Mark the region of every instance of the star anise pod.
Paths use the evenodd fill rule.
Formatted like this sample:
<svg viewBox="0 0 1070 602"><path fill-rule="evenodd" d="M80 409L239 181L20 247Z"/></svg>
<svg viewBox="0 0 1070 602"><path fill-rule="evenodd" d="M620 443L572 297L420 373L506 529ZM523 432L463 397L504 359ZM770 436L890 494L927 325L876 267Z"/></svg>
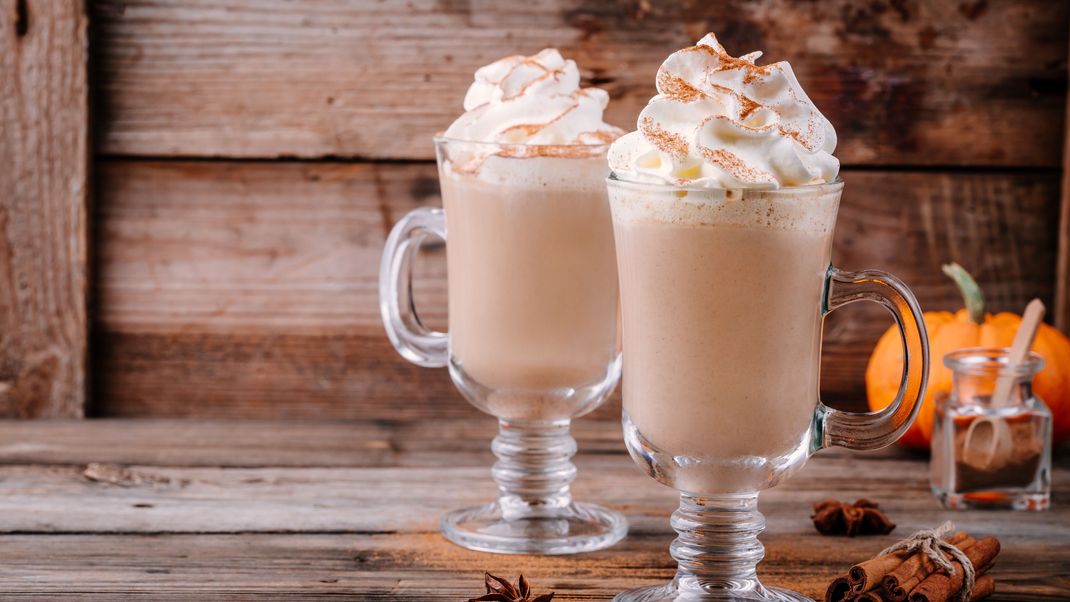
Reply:
<svg viewBox="0 0 1070 602"><path fill-rule="evenodd" d="M881 534L889 534L897 526L884 513L880 511L877 503L867 499L859 499L853 505L830 498L814 503L813 513L811 517L818 532L824 535L844 535L851 537L858 535Z"/></svg>
<svg viewBox="0 0 1070 602"><path fill-rule="evenodd" d="M554 596L553 592L532 597L530 585L521 573L514 585L510 581L485 572L485 585L487 593L479 597L471 599L467 602L551 602Z"/></svg>

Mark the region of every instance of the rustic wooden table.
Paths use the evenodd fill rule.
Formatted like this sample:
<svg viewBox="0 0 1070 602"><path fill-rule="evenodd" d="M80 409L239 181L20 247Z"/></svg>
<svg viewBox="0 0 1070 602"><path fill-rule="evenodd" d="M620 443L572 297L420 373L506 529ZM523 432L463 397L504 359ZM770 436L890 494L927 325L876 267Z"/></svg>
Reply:
<svg viewBox="0 0 1070 602"><path fill-rule="evenodd" d="M443 540L436 528L443 511L491 498L489 443L494 427L492 420L327 423L113 420L0 422L0 593L4 600L28 598L112 599L129 597L176 600L255 599L461 600L481 592L483 570L513 577L521 571L541 590L554 590L559 600L605 600L624 588L667 580L674 571L667 547L673 536L667 520L677 501L673 492L641 474L624 452L617 424L590 420L577 423L579 480L574 484L577 496L621 509L631 521L631 536L612 550L570 557L500 556L466 551ZM998 535L1005 546L995 570L999 591L994 600L1070 600L1070 453L1060 453L1054 477L1054 509L1045 513L947 512L928 493L926 460L894 450L870 454L824 451L784 486L763 494L761 507L768 520L762 575L767 583L788 586L817 597L834 576L902 536L950 519L971 532ZM809 522L809 504L825 496L878 499L899 525L891 536L848 539L818 536Z"/></svg>

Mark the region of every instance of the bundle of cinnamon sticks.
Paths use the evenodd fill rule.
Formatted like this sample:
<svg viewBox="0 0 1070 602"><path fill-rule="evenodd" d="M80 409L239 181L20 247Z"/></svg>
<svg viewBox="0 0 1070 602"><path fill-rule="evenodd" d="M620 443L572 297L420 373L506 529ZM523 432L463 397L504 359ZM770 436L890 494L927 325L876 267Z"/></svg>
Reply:
<svg viewBox="0 0 1070 602"><path fill-rule="evenodd" d="M965 571L961 564L945 551L945 556L955 569L953 574L948 574L922 552L910 554L899 552L879 556L851 567L847 575L832 581L826 593L825 602L950 602L964 585ZM995 591L995 581L988 572L1000 550L1000 541L994 537L986 537L979 540L960 530L945 541L961 550L974 568L975 582L969 601L983 600Z"/></svg>

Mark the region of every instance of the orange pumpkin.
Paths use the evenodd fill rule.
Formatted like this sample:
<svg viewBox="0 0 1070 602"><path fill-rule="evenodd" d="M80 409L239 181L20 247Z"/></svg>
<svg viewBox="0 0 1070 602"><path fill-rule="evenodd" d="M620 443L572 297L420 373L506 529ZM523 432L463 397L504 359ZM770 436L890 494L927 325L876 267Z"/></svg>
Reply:
<svg viewBox="0 0 1070 602"><path fill-rule="evenodd" d="M928 388L916 421L899 441L902 446L928 451L933 425L934 397L951 392L952 371L943 364L943 357L950 352L967 347L1007 347L1011 345L1021 320L1019 315L1006 312L993 315L985 313L983 294L973 278L956 263L943 266L943 271L956 282L963 296L966 307L954 313L945 311L925 312L924 317L930 343L931 361ZM1044 357L1045 366L1034 378L1034 391L1050 408L1054 417L1053 438L1056 445L1070 436L1070 339L1051 326L1041 324L1031 350ZM893 326L879 340L867 365L866 382L869 407L873 410L882 409L892 402L898 390L902 376L903 350L898 330Z"/></svg>

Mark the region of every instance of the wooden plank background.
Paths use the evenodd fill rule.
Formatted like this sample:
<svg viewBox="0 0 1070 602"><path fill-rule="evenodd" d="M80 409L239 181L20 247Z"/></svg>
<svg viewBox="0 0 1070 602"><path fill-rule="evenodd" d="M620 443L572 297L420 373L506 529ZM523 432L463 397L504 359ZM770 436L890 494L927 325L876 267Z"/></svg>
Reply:
<svg viewBox="0 0 1070 602"><path fill-rule="evenodd" d="M455 119L475 68L508 54L554 46L576 59L586 76L611 93L610 122L633 127L637 113L654 92L654 73L667 54L714 30L731 52L766 51L766 60L789 60L809 94L841 132L838 156L847 164L1060 166L1066 72L1067 4L1040 0L992 2L899 1L851 2L734 1L710 3L559 0L520 2L425 0L266 2L251 0L115 0L95 3L103 119L99 148L107 154L160 156L433 158L429 137Z"/></svg>
<svg viewBox="0 0 1070 602"><path fill-rule="evenodd" d="M607 600L622 589L669 580L676 567L667 549L674 536L667 517L677 504L676 492L637 471L620 440L619 426L603 421L580 421L575 429L578 442L576 496L623 511L631 524L628 538L609 550L572 556L493 555L466 550L445 541L437 526L442 512L488 500L495 491L486 471L493 458L486 443L494 432L493 421L437 419L402 422L347 422L164 420L124 420L0 422L0 564L5 599L109 599L137 597L172 600L237 599L342 599L420 602L464 600L480 591L483 570L514 577L521 571L542 591L557 591L556 600ZM1055 455L1051 512L1016 513L1013 520L993 520L993 513L945 511L929 493L924 459L895 448L864 454L839 449L820 451L795 477L761 495L760 507L769 524L761 538L767 553L758 573L769 584L787 586L816 597L855 560L868 557L910 533L951 520L970 533L999 536L1003 548L997 563L998 599L1019 602L1066 599L1070 589L1066 567L1070 534L1070 464L1065 454ZM861 497L875 498L899 526L888 536L833 538L817 535L809 518L809 504L829 496L851 500Z"/></svg>
<svg viewBox="0 0 1070 602"><path fill-rule="evenodd" d="M442 370L427 370L408 364L392 350L382 330L377 305L378 258L388 229L399 215L420 204L439 204L433 164L244 163L123 161L102 162L98 175L109 200L100 210L98 301L98 411L107 415L226 416L316 416L404 418L472 415ZM994 307L1015 307L1033 294L1052 297L1058 190L1058 176L940 172L888 172L863 170L851 172L837 231L836 262L845 266L885 265L904 272L925 306L955 306L959 299L938 268L942 261L959 260L980 278ZM824 379L829 396L845 398L858 393L870 345L891 322L876 305L843 309L827 326ZM444 327L446 304L444 254L441 249L424 257L419 303L431 322ZM617 410L610 405L597 415L612 418ZM989 253L997 245L1008 252Z"/></svg>
<svg viewBox="0 0 1070 602"><path fill-rule="evenodd" d="M779 0L698 4L564 0L531 3L321 0L302 2L117 0L92 3L94 83L97 126L93 372L93 414L125 416L316 417L404 418L472 415L443 372L409 366L391 350L377 318L375 282L380 247L392 223L412 207L439 204L430 137L454 119L474 69L502 55L556 46L578 61L587 81L606 88L612 97L609 119L625 127L653 92L653 75L664 56L713 30L734 53L763 48L768 60L788 59L815 101L837 127L847 186L836 239L835 262L848 269L879 267L903 277L927 309L956 309L958 296L938 267L952 259L972 270L985 288L993 309L1019 309L1033 296L1055 301L1070 5L1042 0L975 2L898 1L798 3ZM874 307L850 307L827 322L823 388L826 398L857 408L868 349L890 321ZM418 303L431 322L442 325L446 311L443 252L428 251L420 268ZM595 416L617 419L611 403Z"/></svg>
<svg viewBox="0 0 1070 602"><path fill-rule="evenodd" d="M0 417L80 416L84 413L87 340L87 265L88 87L86 77L87 20L82 1L31 3L0 0Z"/></svg>
<svg viewBox="0 0 1070 602"><path fill-rule="evenodd" d="M1070 132L1064 138L1062 191L1061 200L1061 215L1059 225L1059 236L1056 281L1056 294L1053 321L1056 326L1065 332L1070 332ZM1067 127L1070 127L1070 98L1068 98L1067 107Z"/></svg>

